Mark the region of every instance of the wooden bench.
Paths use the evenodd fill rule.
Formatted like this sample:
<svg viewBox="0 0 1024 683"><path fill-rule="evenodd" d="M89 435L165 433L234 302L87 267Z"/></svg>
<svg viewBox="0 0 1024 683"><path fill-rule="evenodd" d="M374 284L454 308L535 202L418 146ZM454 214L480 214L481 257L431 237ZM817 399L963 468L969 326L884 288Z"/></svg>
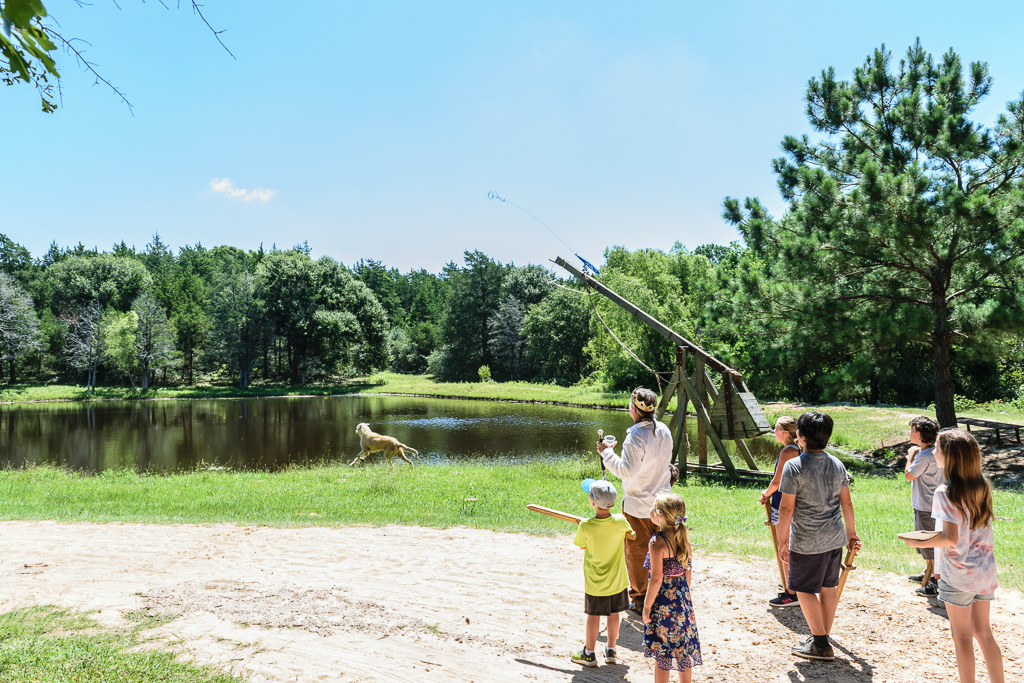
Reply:
<svg viewBox="0 0 1024 683"><path fill-rule="evenodd" d="M1021 439L1020 431L1022 426L1009 423L1005 423L975 418L957 418L958 424L966 425L967 431L971 432L971 426L993 429L995 433L997 445L1001 443L1000 434L1000 430L1014 430L1016 436L1016 440L1020 443Z"/></svg>

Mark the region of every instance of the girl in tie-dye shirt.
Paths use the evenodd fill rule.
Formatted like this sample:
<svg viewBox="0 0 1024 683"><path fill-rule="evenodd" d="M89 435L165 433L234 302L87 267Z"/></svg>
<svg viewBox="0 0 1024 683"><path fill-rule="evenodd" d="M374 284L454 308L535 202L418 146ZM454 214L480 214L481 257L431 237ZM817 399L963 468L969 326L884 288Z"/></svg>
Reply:
<svg viewBox="0 0 1024 683"><path fill-rule="evenodd" d="M973 640L978 640L992 683L1005 683L1000 649L992 634L989 622L990 605L998 584L995 561L992 522L994 517L991 486L982 473L980 448L972 435L957 429L949 429L939 433L935 448L936 463L945 470L946 483L935 490L932 517L941 523L939 534L925 541L906 540L913 547L935 547L940 549L936 574L940 574L939 597L946 605L961 683L975 683L975 660Z"/></svg>

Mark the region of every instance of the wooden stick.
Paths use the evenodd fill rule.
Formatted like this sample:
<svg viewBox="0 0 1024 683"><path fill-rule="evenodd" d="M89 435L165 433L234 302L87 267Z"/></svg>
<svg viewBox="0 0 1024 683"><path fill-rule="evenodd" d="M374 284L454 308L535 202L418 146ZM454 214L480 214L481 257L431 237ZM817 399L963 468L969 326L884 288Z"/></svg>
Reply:
<svg viewBox="0 0 1024 683"><path fill-rule="evenodd" d="M934 559L930 559L926 561L926 569L922 578L921 585L923 587L927 585L931 579L933 575L934 569Z"/></svg>
<svg viewBox="0 0 1024 683"><path fill-rule="evenodd" d="M843 563L838 585L837 590L837 601L841 597L849 572L857 568L853 564L854 559L858 551L858 547L856 541L852 541L847 550L846 557Z"/></svg>
<svg viewBox="0 0 1024 683"><path fill-rule="evenodd" d="M765 507L773 545L773 550L777 563L780 577L784 591L788 591L785 569L784 564L779 555L777 527L771 523L771 506L770 501L765 503Z"/></svg>
<svg viewBox="0 0 1024 683"><path fill-rule="evenodd" d="M533 504L530 504L526 506L528 510L578 524L583 521L583 518L578 516L563 512L553 509Z"/></svg>

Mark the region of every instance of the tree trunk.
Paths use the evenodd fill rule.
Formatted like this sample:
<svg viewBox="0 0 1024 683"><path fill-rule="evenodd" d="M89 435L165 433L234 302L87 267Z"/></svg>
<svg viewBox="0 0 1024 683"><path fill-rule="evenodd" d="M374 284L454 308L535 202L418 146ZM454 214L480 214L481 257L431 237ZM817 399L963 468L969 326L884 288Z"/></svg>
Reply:
<svg viewBox="0 0 1024 683"><path fill-rule="evenodd" d="M270 375L269 368L270 361L269 356L269 344L264 338L263 347L263 376L266 380Z"/></svg>
<svg viewBox="0 0 1024 683"><path fill-rule="evenodd" d="M951 312L946 297L946 281L940 272L936 272L931 294L932 311L935 323L930 339L933 352L933 369L935 384L935 398L936 420L941 428L953 428L957 426L954 401L954 385L952 373L951 350L953 336L950 324Z"/></svg>
<svg viewBox="0 0 1024 683"><path fill-rule="evenodd" d="M951 340L947 337L933 342L933 368L935 383L935 397L936 419L940 427L944 428L957 427L954 400L954 385L951 368Z"/></svg>
<svg viewBox="0 0 1024 683"><path fill-rule="evenodd" d="M9 360L9 380L11 385L13 385L17 382L16 371L16 359L13 355Z"/></svg>
<svg viewBox="0 0 1024 683"><path fill-rule="evenodd" d="M142 381L142 391L144 392L148 390L149 384L149 372L148 363L143 366Z"/></svg>

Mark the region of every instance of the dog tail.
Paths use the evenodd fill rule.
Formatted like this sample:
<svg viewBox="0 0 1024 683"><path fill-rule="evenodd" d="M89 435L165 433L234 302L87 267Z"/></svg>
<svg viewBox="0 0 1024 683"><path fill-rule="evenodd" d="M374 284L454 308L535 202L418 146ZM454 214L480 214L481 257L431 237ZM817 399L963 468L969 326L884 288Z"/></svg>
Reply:
<svg viewBox="0 0 1024 683"><path fill-rule="evenodd" d="M411 447L404 444L401 444L402 448L407 451L409 451L417 455L418 457L419 453L416 449L415 449Z"/></svg>

